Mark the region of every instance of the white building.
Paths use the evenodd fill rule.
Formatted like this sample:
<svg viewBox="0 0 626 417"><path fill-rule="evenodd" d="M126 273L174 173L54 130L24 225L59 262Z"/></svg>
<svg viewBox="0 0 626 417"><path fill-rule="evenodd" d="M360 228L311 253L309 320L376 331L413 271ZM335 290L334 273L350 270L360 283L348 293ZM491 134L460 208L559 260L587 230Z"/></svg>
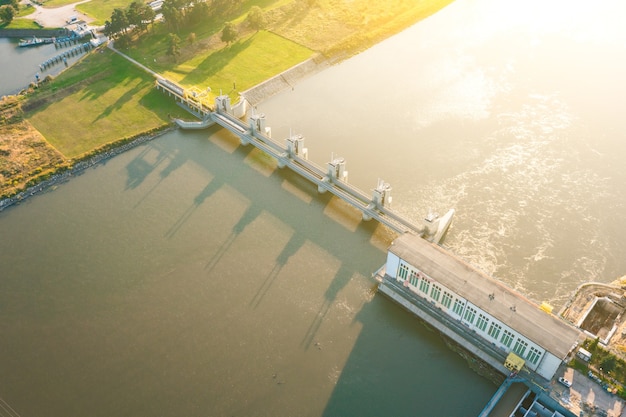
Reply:
<svg viewBox="0 0 626 417"><path fill-rule="evenodd" d="M474 268L444 249L412 234L404 234L395 240L389 248L386 265L385 278L398 281L408 290L428 301L442 312L464 325L474 337L479 336L504 354L513 353L525 360L526 366L548 380L552 379L558 367L582 338L581 332L573 326L561 319L542 310L535 304L510 288Z"/></svg>

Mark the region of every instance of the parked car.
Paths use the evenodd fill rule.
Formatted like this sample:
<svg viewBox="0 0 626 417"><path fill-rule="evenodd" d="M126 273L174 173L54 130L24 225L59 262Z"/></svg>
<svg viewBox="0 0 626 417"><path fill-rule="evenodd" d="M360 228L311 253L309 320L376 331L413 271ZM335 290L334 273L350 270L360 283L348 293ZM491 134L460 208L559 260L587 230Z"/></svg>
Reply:
<svg viewBox="0 0 626 417"><path fill-rule="evenodd" d="M569 388L572 384L571 381L568 380L563 377L559 377L558 379L559 383L560 383L565 386Z"/></svg>

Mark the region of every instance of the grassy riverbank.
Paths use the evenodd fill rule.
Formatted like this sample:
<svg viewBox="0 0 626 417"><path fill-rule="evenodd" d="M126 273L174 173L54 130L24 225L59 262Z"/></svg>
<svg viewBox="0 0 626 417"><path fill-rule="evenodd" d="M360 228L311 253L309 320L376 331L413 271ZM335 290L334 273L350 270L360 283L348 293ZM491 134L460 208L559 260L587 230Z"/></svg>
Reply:
<svg viewBox="0 0 626 417"><path fill-rule="evenodd" d="M168 114L183 116L184 111L169 98L154 88L154 78L138 68L119 55L107 49L103 49L100 53L91 54L69 71L62 73L54 82L39 89L29 98L23 106L27 120L59 151L68 159L76 159L107 143L122 140L167 125L169 121Z"/></svg>
<svg viewBox="0 0 626 417"><path fill-rule="evenodd" d="M454 0L383 0L376 2L365 0L340 1L336 0L243 0L241 6L227 17L213 17L196 25L187 25L176 33L181 41L179 56L173 57L167 53L170 30L165 24L158 24L123 51L141 63L186 87L229 93L235 102L239 93L315 55L323 55L336 60L348 57L363 50L443 8ZM24 153L25 147L0 141L0 168L8 166L7 162L22 161L24 170L4 169L0 172L0 197L11 195L40 178L43 172L65 169L77 160L146 132L155 131L169 124L168 116L189 117L170 98L154 89L154 78L106 48L89 56L20 100L23 112L20 122L30 133L23 138L42 136L56 155L43 169L36 162L48 160L35 153ZM78 6L91 8L90 15L98 20L109 19L111 3L107 0L92 0ZM253 5L262 7L266 21L265 30L253 31L246 24L247 13ZM219 39L225 18L238 25L239 37L234 43L226 44ZM15 129L15 124L9 122L0 126L0 138L4 138L6 130ZM54 1L63 3L67 0L52 0L43 4L48 7ZM132 1L126 0L115 7L122 7Z"/></svg>

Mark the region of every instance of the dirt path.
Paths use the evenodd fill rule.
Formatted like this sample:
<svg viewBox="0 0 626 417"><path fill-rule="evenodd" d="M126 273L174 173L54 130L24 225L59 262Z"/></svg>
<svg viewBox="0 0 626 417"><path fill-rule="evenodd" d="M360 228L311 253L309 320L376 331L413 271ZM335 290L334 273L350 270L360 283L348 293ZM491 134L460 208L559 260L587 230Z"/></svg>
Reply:
<svg viewBox="0 0 626 417"><path fill-rule="evenodd" d="M94 19L76 10L75 7L78 4L84 3L90 0L85 0L78 2L56 8L45 8L34 3L30 3L36 8L35 12L23 18L31 19L35 21L45 28L55 28L68 26L67 21L71 16L76 16L78 21L83 21L88 23L94 20Z"/></svg>

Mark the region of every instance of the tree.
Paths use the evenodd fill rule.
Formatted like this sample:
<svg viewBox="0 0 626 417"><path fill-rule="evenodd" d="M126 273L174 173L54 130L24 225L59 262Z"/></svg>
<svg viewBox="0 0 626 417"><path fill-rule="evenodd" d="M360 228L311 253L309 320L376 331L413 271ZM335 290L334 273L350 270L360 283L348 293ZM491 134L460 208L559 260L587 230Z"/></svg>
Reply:
<svg viewBox="0 0 626 417"><path fill-rule="evenodd" d="M173 56L176 61L177 59L180 54L180 44L181 40L177 35L173 33L169 33L169 45L167 54Z"/></svg>
<svg viewBox="0 0 626 417"><path fill-rule="evenodd" d="M266 24L266 20L264 14L262 10L259 6L253 6L250 10L247 16L247 23L252 29L257 30L264 29Z"/></svg>
<svg viewBox="0 0 626 417"><path fill-rule="evenodd" d="M610 372L614 370L616 366L617 360L616 362L616 358L613 354L609 354L601 361L600 366L603 372Z"/></svg>
<svg viewBox="0 0 626 417"><path fill-rule="evenodd" d="M0 0L0 6L7 5L12 6L15 10L17 13L19 10L19 5L20 1L18 0Z"/></svg>
<svg viewBox="0 0 626 417"><path fill-rule="evenodd" d="M238 34L235 25L231 22L227 22L222 32L221 36L221 40L226 43L229 44L236 39Z"/></svg>
<svg viewBox="0 0 626 417"><path fill-rule="evenodd" d="M180 25L182 22L182 15L179 9L173 3L166 0L163 4L161 11L164 19L166 23L170 28L176 32L178 32Z"/></svg>
<svg viewBox="0 0 626 417"><path fill-rule="evenodd" d="M210 16L210 8L207 2L201 1L199 2L195 2L191 8L188 15L188 20L192 23L198 23L209 18Z"/></svg>
<svg viewBox="0 0 626 417"><path fill-rule="evenodd" d="M112 11L110 29L112 34L123 33L125 34L129 25L128 19L124 10L117 8Z"/></svg>
<svg viewBox="0 0 626 417"><path fill-rule="evenodd" d="M129 24L134 26L139 29L141 29L141 21L140 8L142 7L143 3L137 0L134 0L128 7L126 10L126 17Z"/></svg>
<svg viewBox="0 0 626 417"><path fill-rule="evenodd" d="M153 21L156 15L153 9L145 3L139 0L134 0L129 6L126 12L127 19L129 24L133 25L137 28L142 31L146 29L148 23Z"/></svg>
<svg viewBox="0 0 626 417"><path fill-rule="evenodd" d="M156 17L156 11L146 4L144 4L144 7L140 9L141 19L142 25L146 25L145 26L146 29L148 23L154 25L154 21Z"/></svg>
<svg viewBox="0 0 626 417"><path fill-rule="evenodd" d="M12 6L8 5L2 5L4 6L0 6L0 20L4 23L8 24L11 23L14 18L16 13L14 8Z"/></svg>

